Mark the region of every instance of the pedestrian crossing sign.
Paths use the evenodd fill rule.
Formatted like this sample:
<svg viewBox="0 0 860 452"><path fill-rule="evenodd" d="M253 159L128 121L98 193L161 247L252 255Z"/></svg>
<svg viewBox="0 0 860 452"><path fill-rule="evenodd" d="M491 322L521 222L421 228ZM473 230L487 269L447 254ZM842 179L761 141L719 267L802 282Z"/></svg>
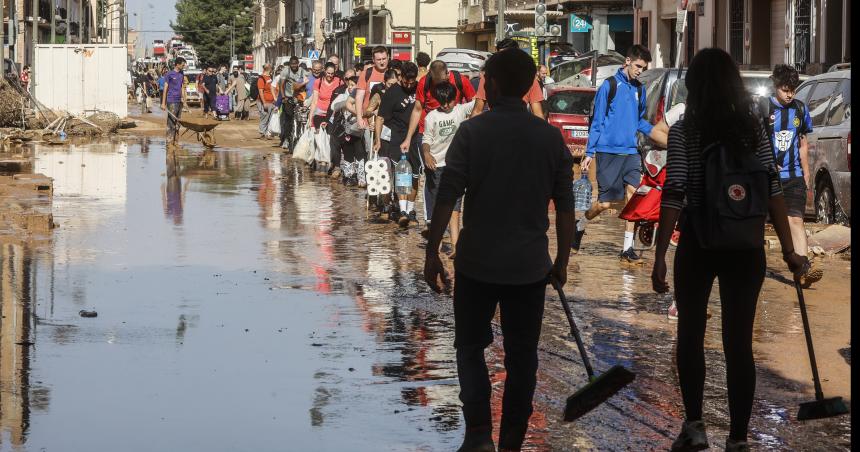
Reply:
<svg viewBox="0 0 860 452"><path fill-rule="evenodd" d="M316 60L320 58L320 50L311 49L309 50L308 51L308 58L312 60Z"/></svg>

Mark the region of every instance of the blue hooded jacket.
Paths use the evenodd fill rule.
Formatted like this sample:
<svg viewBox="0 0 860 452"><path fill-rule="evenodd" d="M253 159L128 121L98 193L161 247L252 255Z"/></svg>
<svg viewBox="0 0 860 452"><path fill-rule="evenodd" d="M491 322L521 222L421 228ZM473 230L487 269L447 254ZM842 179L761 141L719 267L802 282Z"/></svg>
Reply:
<svg viewBox="0 0 860 452"><path fill-rule="evenodd" d="M638 82L632 85L621 67L614 76L617 82L617 88L611 105L607 105L610 86L608 79L602 83L596 94L593 113L593 122L590 126L589 135L586 150L586 156L594 157L595 152L632 155L637 153L637 131L649 136L653 126L645 119L646 105L645 91Z"/></svg>

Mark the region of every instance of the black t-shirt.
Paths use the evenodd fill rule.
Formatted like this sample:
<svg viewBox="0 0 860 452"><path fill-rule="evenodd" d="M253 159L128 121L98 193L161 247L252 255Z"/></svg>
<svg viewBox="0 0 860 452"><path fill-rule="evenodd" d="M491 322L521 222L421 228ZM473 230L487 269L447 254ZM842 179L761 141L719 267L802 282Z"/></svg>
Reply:
<svg viewBox="0 0 860 452"><path fill-rule="evenodd" d="M214 75L207 75L203 77L203 83L209 93L216 93L216 87L218 83L218 76L213 74Z"/></svg>
<svg viewBox="0 0 860 452"><path fill-rule="evenodd" d="M415 92L407 93L400 84L396 84L387 89L381 99L379 110L379 115L384 119L384 123L392 132L391 143L399 143L406 135L415 100ZM399 142L396 138L400 138Z"/></svg>

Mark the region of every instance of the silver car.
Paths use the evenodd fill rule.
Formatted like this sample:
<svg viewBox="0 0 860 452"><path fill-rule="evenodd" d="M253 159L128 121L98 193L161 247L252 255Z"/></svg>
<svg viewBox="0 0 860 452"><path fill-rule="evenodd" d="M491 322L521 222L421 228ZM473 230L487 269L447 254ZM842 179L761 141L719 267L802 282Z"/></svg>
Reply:
<svg viewBox="0 0 860 452"><path fill-rule="evenodd" d="M799 86L795 97L805 103L809 109L813 124L813 132L808 135L810 176L808 189L812 195L807 197L807 214L814 214L819 222L828 224L833 223L850 223L851 211L851 80L850 69L821 74L810 78Z"/></svg>

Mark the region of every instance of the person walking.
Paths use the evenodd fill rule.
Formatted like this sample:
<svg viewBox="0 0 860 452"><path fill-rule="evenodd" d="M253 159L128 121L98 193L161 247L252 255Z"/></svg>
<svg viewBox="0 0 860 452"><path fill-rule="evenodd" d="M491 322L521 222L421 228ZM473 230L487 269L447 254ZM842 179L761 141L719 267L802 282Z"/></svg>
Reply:
<svg viewBox="0 0 860 452"><path fill-rule="evenodd" d="M755 388L756 372L752 349L752 337L757 302L766 271L766 254L762 243L764 235L764 211L760 222L747 220L733 228L733 234L717 237L712 234L714 220L710 213L722 203L747 201L745 205L754 205L758 199L767 209L783 250L783 259L797 279L809 261L795 252L788 223L786 205L770 142L753 109L752 100L746 91L736 64L732 57L722 49L710 48L698 52L692 60L686 74L687 98L684 118L671 127L668 139L668 156L666 180L663 191L652 280L653 289L660 294L668 291L666 253L671 235L681 209L685 209L684 221L674 263L674 282L678 313L676 357L678 376L686 417L672 451L695 451L709 448L702 411L705 376L704 340L707 318L707 308L714 279L718 278L722 316L722 339L725 358L730 421L730 432L725 444L728 452L750 451L747 437ZM760 183L737 183L718 193L705 190L713 182L712 177L725 167L726 163L708 165L704 152L707 147L710 152L722 152L734 160L753 161L765 171ZM748 246L725 242L736 237L748 237Z"/></svg>
<svg viewBox="0 0 860 452"><path fill-rule="evenodd" d="M424 278L433 291L441 292L451 283L439 256L439 246L457 200L464 195L467 208L456 252L453 295L454 321L454 343L466 435L459 451L495 451L492 435L491 385L484 356L485 348L493 342L492 320L498 304L504 341L506 373L498 447L500 451L518 451L522 447L531 415L538 363L538 346L543 316L546 285L550 281L561 286L565 285L573 228L572 157L559 130L529 113L523 100L535 80L536 68L533 59L524 52L501 51L491 56L486 63L485 90L491 111L461 124L449 147L434 209L426 253ZM549 227L548 206L551 199L555 203L557 246L555 261L551 260L547 232Z"/></svg>
<svg viewBox="0 0 860 452"><path fill-rule="evenodd" d="M524 102L526 102L527 106L536 117L543 119L543 111L541 103L544 99L543 93L536 76L529 90L523 97ZM476 101L471 117L473 118L483 113L487 104L487 99L484 84L484 75L482 74L479 79L477 91L474 97ZM519 44L514 40L510 38L504 38L496 44L497 53L503 51L513 49L519 49Z"/></svg>
<svg viewBox="0 0 860 452"><path fill-rule="evenodd" d="M359 78L356 94L356 102L360 111L365 111L369 100L368 92L372 89L375 84L385 82L385 73L388 68L389 61L388 50L382 46L377 46L372 49L373 66L368 68L360 70L357 74ZM368 128L367 120L361 115L358 119L359 126L364 129Z"/></svg>
<svg viewBox="0 0 860 452"><path fill-rule="evenodd" d="M218 76L214 67L210 66L206 71L202 83L205 98L203 114L204 118L209 115L216 117L216 103L219 81Z"/></svg>
<svg viewBox="0 0 860 452"><path fill-rule="evenodd" d="M233 81L227 89L228 92L234 93L236 99L235 110L235 119L248 119L250 107L249 91L246 86L247 81L245 77L244 68L239 65L233 75Z"/></svg>
<svg viewBox="0 0 860 452"><path fill-rule="evenodd" d="M178 131L178 121L181 116L182 111L182 107L185 103L186 95L184 88L185 77L184 70L186 62L184 58L179 57L174 60L174 69L165 75L165 86L162 94L161 109L167 113L167 137L168 143L174 143L176 140L176 135Z"/></svg>
<svg viewBox="0 0 860 452"><path fill-rule="evenodd" d="M257 80L257 85L259 96L257 100L260 117L259 127L260 139L271 139L271 135L268 129L268 125L274 105L275 98L272 91L272 82L271 75L272 65L267 63L263 67L263 72Z"/></svg>
<svg viewBox="0 0 860 452"><path fill-rule="evenodd" d="M365 187L366 183L364 169L364 162L367 158L366 147L364 141L364 131L357 126L357 118L354 95L358 80L351 70L347 70L345 75L350 75L342 86L334 91L334 98L329 109L334 127L330 129L331 141L331 159L333 168L331 176L333 179L342 178L342 182L346 185Z"/></svg>
<svg viewBox="0 0 860 452"><path fill-rule="evenodd" d="M442 81L434 86L434 97L441 105L426 115L424 130L422 134L422 155L425 166L425 205L427 228L429 232L433 209L446 163L445 158L451 142L460 125L468 118L474 105L474 100L467 103L459 103L457 87L446 81ZM448 227L453 249L455 249L459 237L461 200L458 200L455 204Z"/></svg>
<svg viewBox="0 0 860 452"><path fill-rule="evenodd" d="M417 71L417 66L411 62L407 62L403 65L399 83L387 89L382 97L375 125L374 142L373 148L380 157L388 158L393 166L401 159L401 155L406 155L412 170L413 178L413 191L407 195L397 195L397 205L390 208L389 219L396 221L402 226L408 226L410 222L417 221L414 206L417 190L419 177L422 171L419 145L413 139L413 144L404 152L398 145L406 136L410 118L414 107ZM391 139L386 143L381 139L384 125L391 131ZM360 105L356 99L356 105Z"/></svg>
<svg viewBox="0 0 860 452"><path fill-rule="evenodd" d="M806 136L814 130L808 107L794 96L800 82L797 70L790 65L780 64L774 68L771 78L775 95L761 98L762 107L760 113L763 117L765 127L772 145L788 212L788 220L795 251L802 256L808 256L808 246L804 220L805 208L810 175L808 142ZM802 276L801 283L805 288L822 278L823 274L822 270L813 265L807 273Z"/></svg>
<svg viewBox="0 0 860 452"><path fill-rule="evenodd" d="M550 85L556 82L549 75L549 70L547 66L543 64L539 66L538 75L538 81L542 91L544 99L545 101L548 97L547 92L547 85Z"/></svg>
<svg viewBox="0 0 860 452"><path fill-rule="evenodd" d="M587 223L609 208L611 202L623 200L627 202L632 197L639 185L642 177L641 158L638 152L637 131L650 136L653 126L645 119L647 102L645 88L637 79L647 67L651 59L650 50L639 44L630 47L623 67L612 77L605 80L596 93L585 156L581 164L581 171L586 174L592 161L597 158L598 201L579 219L572 246L574 251L579 251ZM641 259L633 250L634 238L634 223L627 221L620 256L621 261L635 263Z"/></svg>
<svg viewBox="0 0 860 452"><path fill-rule="evenodd" d="M331 113L330 108L331 102L334 97L334 92L343 85L343 81L335 76L337 69L334 63L326 63L322 77L316 80L310 103L308 123L315 134L323 134L327 135L321 141L327 143L331 142L328 129ZM323 168L326 173L331 168ZM361 164L363 168L364 163L362 160Z"/></svg>
<svg viewBox="0 0 860 452"><path fill-rule="evenodd" d="M281 73L279 79L280 91L283 97L281 117L281 121L280 146L286 150L292 147L294 137L293 134L294 116L296 111L296 92L302 92L309 79L307 72L299 66L299 58L293 55Z"/></svg>

